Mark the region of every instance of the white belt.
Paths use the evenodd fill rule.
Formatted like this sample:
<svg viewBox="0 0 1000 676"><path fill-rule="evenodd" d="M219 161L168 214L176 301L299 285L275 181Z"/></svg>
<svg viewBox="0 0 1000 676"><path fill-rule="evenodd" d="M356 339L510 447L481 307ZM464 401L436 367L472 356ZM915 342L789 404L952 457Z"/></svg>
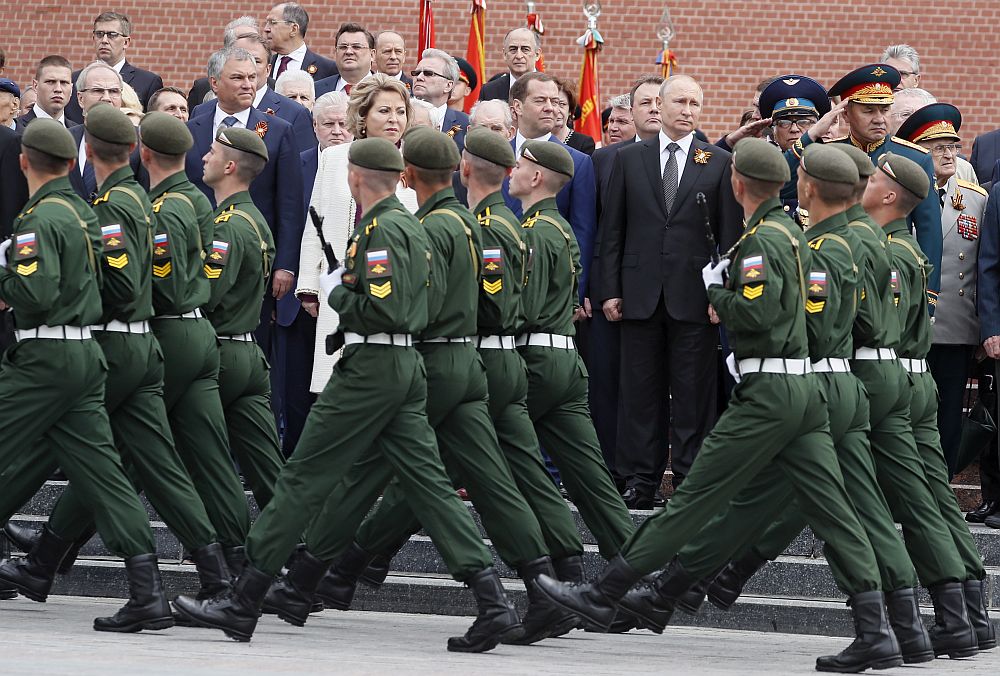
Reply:
<svg viewBox="0 0 1000 676"><path fill-rule="evenodd" d="M514 336L508 336L492 335L490 336L479 336L477 340L477 347L481 349L516 349L515 340Z"/></svg>
<svg viewBox="0 0 1000 676"><path fill-rule="evenodd" d="M909 373L923 373L928 371L928 367L926 361L922 359L899 358L900 363Z"/></svg>
<svg viewBox="0 0 1000 676"><path fill-rule="evenodd" d="M400 347L410 347L413 343L412 337L407 334L392 334L382 333L367 335L363 335L352 332L344 332L345 345L358 344L375 344L388 345Z"/></svg>
<svg viewBox="0 0 1000 676"><path fill-rule="evenodd" d="M824 358L812 363L811 368L814 373L845 373L850 372L849 360L845 358Z"/></svg>
<svg viewBox="0 0 1000 676"><path fill-rule="evenodd" d="M199 308L195 308L194 310L178 315L160 315L153 318L155 319L193 319L202 318L203 316Z"/></svg>
<svg viewBox="0 0 1000 676"><path fill-rule="evenodd" d="M859 360L869 360L890 361L896 359L896 355L893 349L889 348L878 348L863 347L855 349L854 359Z"/></svg>
<svg viewBox="0 0 1000 676"><path fill-rule="evenodd" d="M468 343L472 342L472 339L468 337L436 337L434 338L417 340L416 343Z"/></svg>
<svg viewBox="0 0 1000 676"><path fill-rule="evenodd" d="M76 340L84 340L92 338L91 327L64 326L52 326L42 325L36 328L28 329L16 330L15 335L18 342L30 339L53 339Z"/></svg>
<svg viewBox="0 0 1000 676"><path fill-rule="evenodd" d="M126 322L118 320L113 320L103 325L99 324L91 328L96 331L103 331L124 333L137 334L144 334L150 332L149 322L145 320L133 322Z"/></svg>
<svg viewBox="0 0 1000 676"><path fill-rule="evenodd" d="M739 372L741 376L752 373L767 373L797 375L804 375L810 372L810 364L807 359L763 358L745 358L737 362Z"/></svg>
<svg viewBox="0 0 1000 676"><path fill-rule="evenodd" d="M547 347L570 350L575 349L575 344L572 337L562 335L546 333L530 333L521 335L516 338L516 346L530 346Z"/></svg>
<svg viewBox="0 0 1000 676"><path fill-rule="evenodd" d="M248 333L229 335L218 335L217 337L221 340L233 341L240 342L254 342L254 338L252 333L248 332Z"/></svg>

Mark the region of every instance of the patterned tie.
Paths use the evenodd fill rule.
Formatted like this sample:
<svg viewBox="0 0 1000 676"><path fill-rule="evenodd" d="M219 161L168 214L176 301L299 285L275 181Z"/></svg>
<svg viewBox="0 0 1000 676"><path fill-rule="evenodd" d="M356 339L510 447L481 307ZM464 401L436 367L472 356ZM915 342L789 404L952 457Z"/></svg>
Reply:
<svg viewBox="0 0 1000 676"><path fill-rule="evenodd" d="M286 70L291 59L290 55L285 55L281 57L281 62L278 68L275 78L280 77Z"/></svg>
<svg viewBox="0 0 1000 676"><path fill-rule="evenodd" d="M222 125L227 128L232 127L238 123L238 119L233 116L228 116L222 120Z"/></svg>
<svg viewBox="0 0 1000 676"><path fill-rule="evenodd" d="M676 153L679 149L679 145L671 141L666 148L670 153L665 163L662 176L664 205L668 216L676 196L678 184L678 167L676 157Z"/></svg>

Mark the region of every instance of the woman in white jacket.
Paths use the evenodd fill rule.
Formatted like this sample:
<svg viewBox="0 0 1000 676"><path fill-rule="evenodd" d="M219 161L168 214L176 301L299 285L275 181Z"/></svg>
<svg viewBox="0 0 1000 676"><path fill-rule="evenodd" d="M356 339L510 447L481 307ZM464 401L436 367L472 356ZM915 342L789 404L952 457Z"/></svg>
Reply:
<svg viewBox="0 0 1000 676"><path fill-rule="evenodd" d="M356 139L371 137L385 138L398 145L411 117L409 93L400 81L381 74L373 74L352 88L347 110L347 126ZM362 209L352 197L347 184L349 142L327 148L321 152L310 204L323 216L323 233L341 261ZM319 293L318 275L326 271L326 262L312 221L306 223L300 248L300 266L296 295L304 304L316 302ZM337 330L340 317L326 302L319 302L313 367L310 391L320 393L329 379L339 354L327 355L325 347L326 337ZM417 209L416 193L400 183L397 188L397 196L405 207L414 213Z"/></svg>

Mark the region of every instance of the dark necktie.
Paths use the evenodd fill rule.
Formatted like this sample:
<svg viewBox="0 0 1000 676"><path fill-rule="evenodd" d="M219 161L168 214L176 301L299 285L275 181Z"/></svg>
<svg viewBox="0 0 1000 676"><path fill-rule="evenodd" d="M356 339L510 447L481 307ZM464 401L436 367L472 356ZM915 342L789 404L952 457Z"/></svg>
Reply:
<svg viewBox="0 0 1000 676"><path fill-rule="evenodd" d="M92 162L85 162L82 176L84 185L85 192L89 197L92 202L97 196L96 192L97 190L96 178Z"/></svg>
<svg viewBox="0 0 1000 676"><path fill-rule="evenodd" d="M238 123L238 119L233 116L228 116L222 120L222 126L228 128L232 127Z"/></svg>
<svg viewBox="0 0 1000 676"><path fill-rule="evenodd" d="M285 55L281 57L281 62L278 68L275 78L280 77L286 70L291 59L290 55Z"/></svg>
<svg viewBox="0 0 1000 676"><path fill-rule="evenodd" d="M676 153L679 149L679 145L671 141L667 147L669 155L665 163L662 176L663 188L663 196L665 208L668 215L671 209L677 193L678 181L678 169Z"/></svg>
<svg viewBox="0 0 1000 676"><path fill-rule="evenodd" d="M939 200L941 207L943 208L945 203L946 189L942 187L943 188L938 188Z"/></svg>

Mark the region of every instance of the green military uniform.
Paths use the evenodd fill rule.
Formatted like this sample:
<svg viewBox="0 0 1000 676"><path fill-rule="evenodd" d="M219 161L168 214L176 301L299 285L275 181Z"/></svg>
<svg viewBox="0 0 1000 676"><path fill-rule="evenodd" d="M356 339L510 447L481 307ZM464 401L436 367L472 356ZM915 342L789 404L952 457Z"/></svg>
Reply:
<svg viewBox="0 0 1000 676"><path fill-rule="evenodd" d="M277 573L303 532L334 492L358 492L341 480L366 453L390 465L415 514L430 536L455 578L462 581L491 565L490 555L444 471L427 415L426 371L420 353L409 346L412 335L421 333L427 324L428 243L421 227L392 194L366 209L346 257L343 283L333 289L327 302L338 312L347 343L328 383L311 410L298 446L279 477L274 497L253 526L247 540L247 557L256 569L272 574ZM347 496L353 511L337 511L335 520L322 524L325 538L349 542L377 495L366 501ZM308 533L309 551L321 560L330 560L339 552L322 550L314 545Z"/></svg>
<svg viewBox="0 0 1000 676"><path fill-rule="evenodd" d="M231 449L258 503L262 508L272 499L274 487L283 463L275 420L270 407L269 366L252 333L260 322L260 307L274 254L273 240L265 220L252 201L248 191L240 191L226 198L215 210L213 239L204 262L204 272L210 283L210 296L204 308L219 339L219 391Z"/></svg>

